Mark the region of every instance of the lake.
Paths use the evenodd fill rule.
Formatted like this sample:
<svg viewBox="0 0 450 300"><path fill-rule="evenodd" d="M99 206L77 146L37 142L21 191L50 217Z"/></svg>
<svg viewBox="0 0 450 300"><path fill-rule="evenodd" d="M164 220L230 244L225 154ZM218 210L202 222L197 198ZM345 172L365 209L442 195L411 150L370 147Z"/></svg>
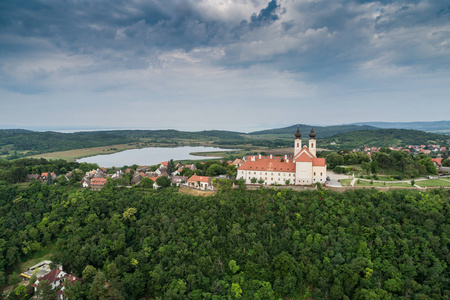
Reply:
<svg viewBox="0 0 450 300"><path fill-rule="evenodd" d="M167 161L171 159L175 161L182 160L191 160L212 159L213 157L191 155L192 152L205 152L228 151L236 151L236 149L226 149L211 147L198 146L198 147L185 146L183 147L176 147L172 148L164 147L153 147L127 150L111 154L99 155L78 159L77 162L97 163L100 167L121 167L125 165L129 166L135 164L140 165L156 165L163 161Z"/></svg>

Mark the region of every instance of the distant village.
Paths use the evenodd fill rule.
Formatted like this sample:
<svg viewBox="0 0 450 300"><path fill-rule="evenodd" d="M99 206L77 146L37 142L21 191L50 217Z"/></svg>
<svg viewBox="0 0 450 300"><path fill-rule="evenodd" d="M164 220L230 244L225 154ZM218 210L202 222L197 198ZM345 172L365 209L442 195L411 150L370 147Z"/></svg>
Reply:
<svg viewBox="0 0 450 300"><path fill-rule="evenodd" d="M126 176L131 177L130 186L140 186L143 182L150 183L150 186L146 185L144 186L156 189L170 185L175 186L183 186L196 189L205 190L213 190L213 179L234 179L236 176L228 176L224 174L215 176L202 176L197 174L197 168L195 164L184 164L180 162L174 164L174 171L170 171L170 161L162 161L159 165L153 166L138 166L136 169L129 167L123 170L121 169L117 170L113 173L104 167L100 167L84 173L82 179L80 180L82 188L89 188L94 191L100 191L107 183L108 179L120 179ZM58 176L53 172L46 172L39 174L27 174L27 182L36 180L42 183L56 183L58 179L63 177L65 181L70 181L76 171L80 172L82 170L75 170L63 175ZM237 159L234 161L217 161L221 164L231 166L231 170L236 170L245 160ZM201 166L206 163L200 162ZM189 176L183 175L188 173Z"/></svg>
<svg viewBox="0 0 450 300"><path fill-rule="evenodd" d="M429 155L430 154L440 152L445 152L449 149L446 147L442 147L439 145L430 144L432 145L408 145L405 147L386 147L389 149L395 151L404 151L411 154L421 154L421 153ZM373 153L377 152L382 148L380 147L359 147L361 148L357 148L353 149L354 152L363 151L370 156L372 152Z"/></svg>

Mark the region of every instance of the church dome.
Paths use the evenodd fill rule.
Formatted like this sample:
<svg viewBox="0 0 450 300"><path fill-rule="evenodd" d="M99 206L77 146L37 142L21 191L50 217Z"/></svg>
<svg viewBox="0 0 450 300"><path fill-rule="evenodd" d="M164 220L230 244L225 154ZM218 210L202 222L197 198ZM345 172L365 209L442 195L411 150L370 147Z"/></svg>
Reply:
<svg viewBox="0 0 450 300"><path fill-rule="evenodd" d="M309 135L310 138L315 138L316 136L315 131L314 133L314 129L313 126Z"/></svg>
<svg viewBox="0 0 450 300"><path fill-rule="evenodd" d="M296 131L295 137L296 139L300 139L301 138L301 134L299 130L299 125L297 128L297 133Z"/></svg>

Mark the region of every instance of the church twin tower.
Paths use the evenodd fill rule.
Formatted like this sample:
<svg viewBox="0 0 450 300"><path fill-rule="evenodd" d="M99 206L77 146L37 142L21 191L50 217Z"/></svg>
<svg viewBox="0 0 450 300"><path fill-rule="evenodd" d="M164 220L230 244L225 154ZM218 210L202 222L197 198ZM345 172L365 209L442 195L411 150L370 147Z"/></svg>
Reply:
<svg viewBox="0 0 450 300"><path fill-rule="evenodd" d="M308 148L311 153L315 156L316 156L316 135L314 131L314 130L313 126L309 135L309 146ZM296 135L295 133L294 158L302 149L302 140L300 131L298 125Z"/></svg>

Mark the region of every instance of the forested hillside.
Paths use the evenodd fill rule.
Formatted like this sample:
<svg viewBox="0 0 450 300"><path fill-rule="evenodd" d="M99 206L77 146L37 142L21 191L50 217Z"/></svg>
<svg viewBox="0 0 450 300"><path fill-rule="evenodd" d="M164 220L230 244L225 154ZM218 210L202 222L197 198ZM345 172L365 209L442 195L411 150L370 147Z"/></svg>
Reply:
<svg viewBox="0 0 450 300"><path fill-rule="evenodd" d="M105 146L117 144L121 144L136 141L138 140L134 137L121 135L114 132L85 132L73 133L47 132L37 132L25 130L0 130L0 146L12 145L12 150L23 151L30 151L36 153L41 153L90 147Z"/></svg>
<svg viewBox="0 0 450 300"><path fill-rule="evenodd" d="M206 198L181 195L174 188L146 193L131 189L119 189L110 184L100 192L45 185L37 182L22 190L15 186L0 183L0 286L5 283L5 271L10 272L32 252L52 244L57 251L52 260L63 263L64 269L84 278L84 286L68 287L70 299L137 299L145 295L153 299L276 299L283 297L293 299L448 299L450 295L450 254L448 249L450 236L449 191L439 190L433 192L360 190L339 194L322 190L303 192L264 190L255 191L222 189L216 196Z"/></svg>
<svg viewBox="0 0 450 300"><path fill-rule="evenodd" d="M383 147L394 146L439 144L446 145L450 137L445 135L430 133L416 130L394 129L381 129L377 130L370 130L354 131L350 133L343 133L326 139L318 140L318 144L324 147L330 147L330 142L335 142L337 144L333 148L344 149L351 149L359 147Z"/></svg>
<svg viewBox="0 0 450 300"><path fill-rule="evenodd" d="M407 129L411 129L437 133L450 133L450 121L435 121L433 122L365 122L355 123L352 125L364 125L373 126L379 128L386 128Z"/></svg>
<svg viewBox="0 0 450 300"><path fill-rule="evenodd" d="M205 143L211 145L247 148L251 147L282 148L291 147L297 126L291 126L285 128L261 131L246 134L238 132L213 130L206 131L192 132L173 130L119 130L68 133L50 132L36 132L24 130L0 130L0 156L9 159L15 159L21 157L50 152L132 143L144 143L143 146L160 143L165 143L172 146L183 145L189 145L193 143ZM315 127L319 146L328 149L350 149L362 146L371 146L382 147L411 144L426 144L430 142L446 144L449 136L414 130L388 129L378 129L368 126L342 125L338 126ZM304 140L308 139L311 128L309 125L301 125L300 129ZM337 144L333 146L329 144L333 142Z"/></svg>
<svg viewBox="0 0 450 300"><path fill-rule="evenodd" d="M314 126L315 133L322 138L332 136L337 134L349 132L363 130L375 130L379 128L365 125L335 125L333 126ZM282 136L286 136L292 138L297 129L297 125L293 125L288 127L276 129L272 129L260 131L249 133L249 135L256 136L254 135L262 136L266 135L270 136L277 135ZM304 138L308 138L310 132L312 127L311 125L300 124L299 128Z"/></svg>

